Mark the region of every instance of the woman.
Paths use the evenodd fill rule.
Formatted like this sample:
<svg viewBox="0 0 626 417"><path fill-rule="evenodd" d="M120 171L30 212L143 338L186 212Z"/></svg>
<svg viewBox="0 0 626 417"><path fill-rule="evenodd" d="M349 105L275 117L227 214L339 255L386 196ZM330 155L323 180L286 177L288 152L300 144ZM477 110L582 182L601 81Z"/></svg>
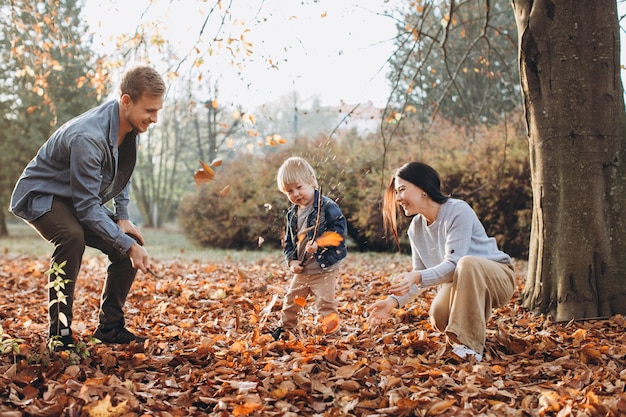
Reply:
<svg viewBox="0 0 626 417"><path fill-rule="evenodd" d="M511 258L497 248L495 239L488 237L483 226L471 207L463 201L445 196L441 193L439 174L431 167L421 162L410 162L398 169L387 188L384 198L383 215L385 230L392 232L397 244L398 238L396 215L396 204L404 211L405 216L413 216L408 232L412 253L412 271L404 273L397 277L398 282L390 287L390 296L371 305L368 309L370 313L368 321L371 326L385 323L394 308L403 306L419 295L420 287L441 286L431 305L430 318L432 325L438 330L445 333L453 347L452 352L463 360L473 355L477 361L482 360L486 336L486 324L493 308L505 305L512 297L515 287L515 276Z"/></svg>

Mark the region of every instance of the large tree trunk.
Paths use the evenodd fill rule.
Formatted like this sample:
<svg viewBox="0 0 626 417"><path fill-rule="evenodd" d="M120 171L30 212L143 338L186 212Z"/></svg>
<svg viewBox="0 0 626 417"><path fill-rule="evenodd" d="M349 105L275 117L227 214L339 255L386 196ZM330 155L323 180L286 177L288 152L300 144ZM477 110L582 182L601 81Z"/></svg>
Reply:
<svg viewBox="0 0 626 417"><path fill-rule="evenodd" d="M518 26L520 71L529 141L533 196L533 216L527 281L523 294L524 305L535 312L548 314L558 321L626 314L626 144L624 128L625 111L620 72L619 31L616 0L512 0Z"/></svg>
<svg viewBox="0 0 626 417"><path fill-rule="evenodd" d="M0 210L0 237L4 237L8 236L8 229L6 219L6 210L2 209L4 210Z"/></svg>

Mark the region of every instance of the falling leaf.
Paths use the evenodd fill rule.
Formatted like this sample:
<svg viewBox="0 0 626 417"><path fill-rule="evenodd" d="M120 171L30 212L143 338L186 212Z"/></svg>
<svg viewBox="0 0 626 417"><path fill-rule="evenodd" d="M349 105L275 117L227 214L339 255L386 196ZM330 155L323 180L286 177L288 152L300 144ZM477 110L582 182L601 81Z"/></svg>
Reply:
<svg viewBox="0 0 626 417"><path fill-rule="evenodd" d="M194 173L194 177L195 181L198 186L206 182L213 180L215 174L212 168L204 162L200 160L200 165L201 163L202 168L198 170Z"/></svg>
<svg viewBox="0 0 626 417"><path fill-rule="evenodd" d="M343 241L343 237L339 233L332 231L325 231L320 237L316 239L316 241L319 247L331 247L338 246Z"/></svg>
<svg viewBox="0 0 626 417"><path fill-rule="evenodd" d="M219 193L222 197L226 196L230 190L230 185L227 185L221 189Z"/></svg>
<svg viewBox="0 0 626 417"><path fill-rule="evenodd" d="M211 162L211 166L213 167L217 167L221 166L223 162L221 158L216 158Z"/></svg>

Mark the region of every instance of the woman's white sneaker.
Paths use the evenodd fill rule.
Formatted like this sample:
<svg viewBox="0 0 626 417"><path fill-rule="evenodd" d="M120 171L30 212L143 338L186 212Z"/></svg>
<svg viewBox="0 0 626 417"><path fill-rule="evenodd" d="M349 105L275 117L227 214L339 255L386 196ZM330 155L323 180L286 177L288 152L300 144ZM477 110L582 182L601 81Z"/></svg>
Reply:
<svg viewBox="0 0 626 417"><path fill-rule="evenodd" d="M458 344L453 347L452 352L454 354L461 359L466 359L470 356L474 356L477 362L478 362L482 361L483 355L478 353L464 345Z"/></svg>

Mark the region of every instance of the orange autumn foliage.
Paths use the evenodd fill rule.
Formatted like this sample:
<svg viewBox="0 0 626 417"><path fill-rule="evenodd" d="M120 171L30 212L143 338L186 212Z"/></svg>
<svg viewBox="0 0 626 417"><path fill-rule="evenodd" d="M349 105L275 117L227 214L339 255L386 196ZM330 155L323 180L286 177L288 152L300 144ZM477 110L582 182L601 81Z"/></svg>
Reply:
<svg viewBox="0 0 626 417"><path fill-rule="evenodd" d="M319 247L332 247L337 246L343 241L343 237L339 233L332 231L325 231L316 241Z"/></svg>

